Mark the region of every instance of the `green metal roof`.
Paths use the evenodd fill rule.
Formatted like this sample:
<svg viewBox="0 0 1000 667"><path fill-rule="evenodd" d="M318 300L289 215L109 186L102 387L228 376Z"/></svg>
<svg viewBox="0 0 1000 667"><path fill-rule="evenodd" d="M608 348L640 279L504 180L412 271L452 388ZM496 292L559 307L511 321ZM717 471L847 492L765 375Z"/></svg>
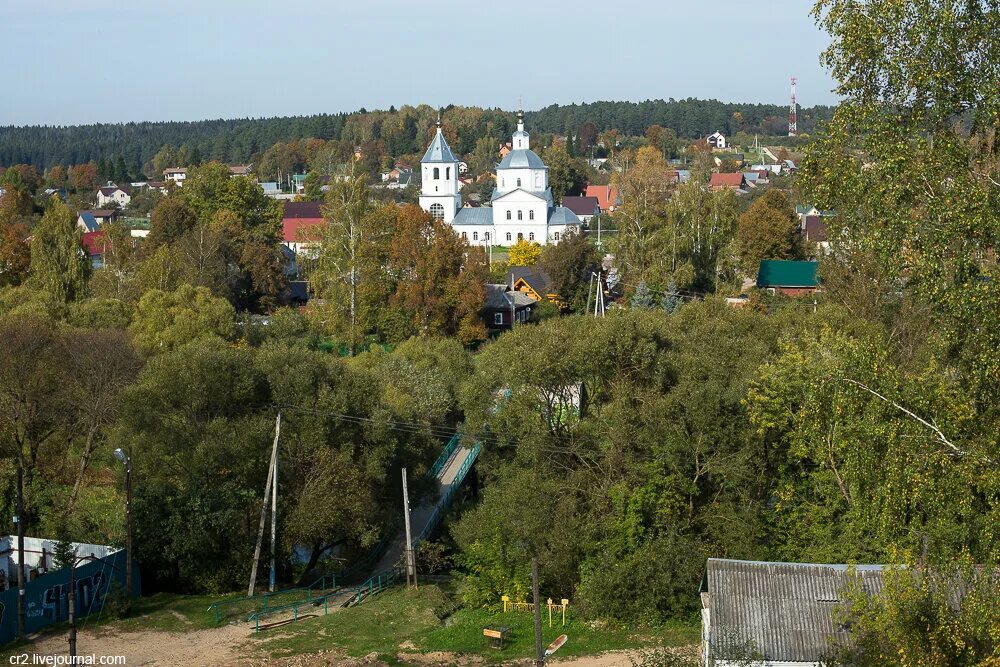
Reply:
<svg viewBox="0 0 1000 667"><path fill-rule="evenodd" d="M817 271L818 263L813 261L771 260L761 260L757 280L757 288L781 287L790 288L814 288L818 286Z"/></svg>

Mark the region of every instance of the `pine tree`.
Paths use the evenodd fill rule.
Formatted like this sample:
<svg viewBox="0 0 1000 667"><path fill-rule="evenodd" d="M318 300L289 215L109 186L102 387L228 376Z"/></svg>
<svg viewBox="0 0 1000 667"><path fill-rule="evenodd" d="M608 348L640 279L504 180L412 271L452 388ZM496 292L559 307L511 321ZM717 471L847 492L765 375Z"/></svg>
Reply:
<svg viewBox="0 0 1000 667"><path fill-rule="evenodd" d="M631 300L631 307L637 309L650 310L655 307L655 302L652 294L645 281L640 281Z"/></svg>
<svg viewBox="0 0 1000 667"><path fill-rule="evenodd" d="M663 310L669 314L674 312L680 307L682 300L679 294L678 294L676 285L672 279L668 285L667 291L664 294L661 304Z"/></svg>

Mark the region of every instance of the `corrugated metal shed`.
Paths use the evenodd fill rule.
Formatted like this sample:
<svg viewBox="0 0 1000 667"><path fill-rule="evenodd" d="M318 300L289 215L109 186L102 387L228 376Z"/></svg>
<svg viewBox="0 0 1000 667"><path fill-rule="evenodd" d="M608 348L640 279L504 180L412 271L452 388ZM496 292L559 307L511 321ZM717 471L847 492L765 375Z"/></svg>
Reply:
<svg viewBox="0 0 1000 667"><path fill-rule="evenodd" d="M846 586L857 576L863 590L870 595L879 593L883 586L883 565L853 565L853 574L847 565L759 562L709 558L702 590L706 591L710 622L708 640L715 657L723 657L727 647L748 643L767 660L793 662L817 662L828 652L831 639L844 640L848 633L838 622L835 614Z"/></svg>

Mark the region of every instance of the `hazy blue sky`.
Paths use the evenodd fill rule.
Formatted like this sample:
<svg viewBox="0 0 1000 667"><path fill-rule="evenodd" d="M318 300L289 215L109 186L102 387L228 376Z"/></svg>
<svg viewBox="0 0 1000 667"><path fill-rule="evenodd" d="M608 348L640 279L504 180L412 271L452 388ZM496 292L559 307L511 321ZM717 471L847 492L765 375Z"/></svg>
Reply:
<svg viewBox="0 0 1000 667"><path fill-rule="evenodd" d="M813 0L717 0L707 3L696 0L444 1L198 0L15 0L0 4L0 47L13 63L4 68L0 99L0 124L53 124L311 114L422 103L516 107L520 95L527 110L555 103L697 97L734 101L786 103L789 77L798 75L800 104L833 103L832 82L817 60L828 40L807 14Z"/></svg>

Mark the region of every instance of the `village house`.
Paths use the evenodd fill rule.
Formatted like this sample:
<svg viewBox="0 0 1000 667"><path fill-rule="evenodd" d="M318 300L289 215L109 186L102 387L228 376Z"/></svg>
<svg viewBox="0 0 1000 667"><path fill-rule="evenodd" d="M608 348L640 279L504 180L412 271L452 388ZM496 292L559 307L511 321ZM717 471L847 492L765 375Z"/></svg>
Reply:
<svg viewBox="0 0 1000 667"><path fill-rule="evenodd" d="M118 214L118 210L106 209L95 209L93 210L83 210L78 212L77 227L84 232L90 232L97 231L101 225L107 224L116 218Z"/></svg>
<svg viewBox="0 0 1000 667"><path fill-rule="evenodd" d="M849 629L838 620L837 611L849 585L857 585L867 595L877 595L883 590L883 576L886 566L761 562L709 558L700 588L702 625L701 640L702 664L720 667L820 667L829 654L831 641L841 643L849 641Z"/></svg>
<svg viewBox="0 0 1000 667"><path fill-rule="evenodd" d="M742 173L737 172L735 173L713 173L710 179L709 188L713 190L730 189L736 191L747 191L747 183Z"/></svg>
<svg viewBox="0 0 1000 667"><path fill-rule="evenodd" d="M130 195L123 189L109 181L107 185L98 189L97 196L97 203L100 208L112 203L123 209L131 200Z"/></svg>
<svg viewBox="0 0 1000 667"><path fill-rule="evenodd" d="M510 329L514 323L527 322L530 318L532 306L538 301L526 293L516 290L505 284L486 284L486 297L482 313L482 318L489 332L493 334Z"/></svg>
<svg viewBox="0 0 1000 667"><path fill-rule="evenodd" d="M182 185L187 176L187 168L183 167L172 167L165 169L163 173L164 181L172 181L178 185Z"/></svg>
<svg viewBox="0 0 1000 667"><path fill-rule="evenodd" d="M230 172L230 176L251 176L252 172L253 164L245 164L243 165L229 165L228 168Z"/></svg>
<svg viewBox="0 0 1000 667"><path fill-rule="evenodd" d="M616 187L609 185L587 185L584 194L587 197L594 197L598 200L598 204L602 213L606 212L611 214L621 203L619 193Z"/></svg>
<svg viewBox="0 0 1000 667"><path fill-rule="evenodd" d="M817 275L818 263L814 261L780 260L761 260L757 277L756 286L771 293L778 293L790 296L796 296L815 293L819 288L819 283Z"/></svg>
<svg viewBox="0 0 1000 667"><path fill-rule="evenodd" d="M715 132L706 138L708 145L714 149L725 149L727 146L727 141L725 136L719 132Z"/></svg>
<svg viewBox="0 0 1000 667"><path fill-rule="evenodd" d="M600 214L600 206L597 198L592 196L564 196L562 202L563 205L574 213L583 223L588 223L591 219Z"/></svg>
<svg viewBox="0 0 1000 667"><path fill-rule="evenodd" d="M816 247L818 254L826 254L829 250L830 244L828 238L827 226L823 216L817 215L805 216L802 225L802 232L805 240Z"/></svg>
<svg viewBox="0 0 1000 667"><path fill-rule="evenodd" d="M325 229L325 220L321 212L322 202L285 202L282 223L282 245L289 252L288 273L292 275L298 275L299 269L297 262L298 257L313 257L317 247L322 240Z"/></svg>
<svg viewBox="0 0 1000 667"><path fill-rule="evenodd" d="M559 295L553 292L551 279L547 272L540 268L532 266L528 267L512 266L508 269L506 283L514 290L528 295L535 301L548 301L554 303L559 303Z"/></svg>

